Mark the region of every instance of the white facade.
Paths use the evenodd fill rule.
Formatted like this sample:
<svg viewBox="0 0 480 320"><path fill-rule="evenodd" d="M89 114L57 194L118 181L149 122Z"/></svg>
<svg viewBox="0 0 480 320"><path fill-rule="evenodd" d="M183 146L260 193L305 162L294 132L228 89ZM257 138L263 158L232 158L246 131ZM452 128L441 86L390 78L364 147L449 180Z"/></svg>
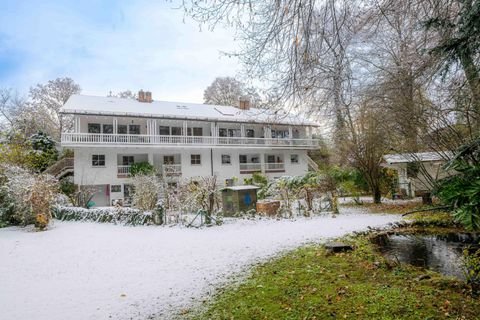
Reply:
<svg viewBox="0 0 480 320"><path fill-rule="evenodd" d="M221 183L228 179L237 178L239 185L254 172L261 172L272 179L286 175L291 176L302 175L308 171L308 160L307 150L318 147L318 142L311 138L311 124L299 122L291 119L267 122L265 112L254 109L242 110L231 107L196 105L187 111L182 103L178 105L173 119L172 112L162 115L158 108L162 108L162 102L156 103L140 102L133 100L97 97L84 99L76 94L62 109L62 113L74 115L74 132L62 133L62 146L74 149L74 182L78 185L98 186L98 195L94 202L98 205L110 205L114 200L128 198L128 186L131 181L129 170L131 163L149 162L166 181L174 182L179 179L215 175ZM117 109L109 106L108 115L97 107L114 100ZM132 112L125 112L123 102L130 105ZM140 113L147 107L152 108L152 114ZM219 115L216 119L212 116L216 111ZM208 113L208 118L201 117ZM230 121L230 114L235 118Z"/></svg>

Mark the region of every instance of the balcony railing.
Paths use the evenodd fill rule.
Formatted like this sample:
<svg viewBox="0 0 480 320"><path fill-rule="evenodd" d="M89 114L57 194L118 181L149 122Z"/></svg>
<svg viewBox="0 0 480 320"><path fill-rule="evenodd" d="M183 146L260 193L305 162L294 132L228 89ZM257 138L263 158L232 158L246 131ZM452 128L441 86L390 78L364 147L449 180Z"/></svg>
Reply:
<svg viewBox="0 0 480 320"><path fill-rule="evenodd" d="M182 175L181 164L169 164L167 165L162 165L162 172L164 176L178 176ZM126 178L130 177L131 173L130 174L131 166L129 165L117 165L117 177L120 178Z"/></svg>
<svg viewBox="0 0 480 320"><path fill-rule="evenodd" d="M280 163L279 162L275 163L265 163L265 172L283 172L285 171L285 167L284 163Z"/></svg>
<svg viewBox="0 0 480 320"><path fill-rule="evenodd" d="M167 177L175 176L179 176L182 174L181 165L182 164L168 164L162 166L163 175Z"/></svg>
<svg viewBox="0 0 480 320"><path fill-rule="evenodd" d="M262 170L262 164L260 163L240 163L240 173L243 174L258 172L261 172Z"/></svg>
<svg viewBox="0 0 480 320"><path fill-rule="evenodd" d="M266 138L229 137L195 136L148 135L118 134L72 133L63 133L61 139L62 144L66 146L73 145L166 145L174 146L177 145L191 145L197 146L201 145L208 146L246 146L291 147L314 148L319 146L319 140L311 139Z"/></svg>
<svg viewBox="0 0 480 320"><path fill-rule="evenodd" d="M129 165L118 165L117 168L117 177L120 178L127 178L130 176L130 172L131 166Z"/></svg>

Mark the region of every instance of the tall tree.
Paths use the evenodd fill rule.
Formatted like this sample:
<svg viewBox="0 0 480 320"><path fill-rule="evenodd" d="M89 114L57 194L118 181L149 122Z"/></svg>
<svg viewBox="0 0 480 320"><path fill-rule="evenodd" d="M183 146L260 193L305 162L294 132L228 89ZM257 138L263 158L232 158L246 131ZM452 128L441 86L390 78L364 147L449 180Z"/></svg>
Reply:
<svg viewBox="0 0 480 320"><path fill-rule="evenodd" d="M239 98L248 97L253 104L257 100L259 100L259 96L255 89L249 88L243 83L232 77L218 77L204 90L204 103L209 104L231 106L237 106L238 104Z"/></svg>
<svg viewBox="0 0 480 320"><path fill-rule="evenodd" d="M72 79L67 77L68 78L59 78L49 81L45 84L38 84L34 87L30 88L29 99L30 97L30 107L34 116L27 119L29 122L34 123L37 127L39 121L43 121L44 131L54 138L58 139L63 130L70 130L73 125L72 119L68 117L61 118L60 109L72 95L80 93L81 89L79 85L75 83Z"/></svg>

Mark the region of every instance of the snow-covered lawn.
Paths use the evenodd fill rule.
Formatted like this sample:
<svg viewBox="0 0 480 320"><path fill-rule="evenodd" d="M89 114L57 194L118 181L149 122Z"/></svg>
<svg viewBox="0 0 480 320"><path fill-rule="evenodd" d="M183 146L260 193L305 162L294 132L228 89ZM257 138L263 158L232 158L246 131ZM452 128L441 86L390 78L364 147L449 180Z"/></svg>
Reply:
<svg viewBox="0 0 480 320"><path fill-rule="evenodd" d="M330 215L305 219L275 221L271 220L253 221L241 220L218 227L199 229L190 229L178 227L128 227L104 224L73 222L56 222L50 231L34 232L24 229L10 228L0 229L0 319L109 319L145 319L152 315L159 318L164 318L200 299L231 276L243 271L250 265L283 251L314 241L322 241L330 237L337 237L353 231L382 226L401 218L391 215L371 215L344 208L342 214L333 219Z"/></svg>

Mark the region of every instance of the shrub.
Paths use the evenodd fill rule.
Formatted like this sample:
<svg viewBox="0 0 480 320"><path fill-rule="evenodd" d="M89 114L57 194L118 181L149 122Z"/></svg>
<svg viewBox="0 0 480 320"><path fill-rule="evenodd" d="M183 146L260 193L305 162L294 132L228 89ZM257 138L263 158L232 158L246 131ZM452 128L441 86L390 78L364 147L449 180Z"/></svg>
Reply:
<svg viewBox="0 0 480 320"><path fill-rule="evenodd" d="M452 206L453 210L453 215L456 221L462 223L467 230L480 230L480 138L477 139L463 146L457 151L455 156L447 164L447 169L454 169L459 173L441 180L435 192L442 201L447 204Z"/></svg>
<svg viewBox="0 0 480 320"><path fill-rule="evenodd" d="M131 176L144 175L153 175L155 172L155 167L151 164L147 162L141 162L137 163L131 164L130 171Z"/></svg>
<svg viewBox="0 0 480 320"><path fill-rule="evenodd" d="M45 228L50 220L50 214L52 206L57 190L57 182L53 177L44 175L33 174L26 170L15 166L2 166L2 178L3 184L1 188L2 206L2 212L3 220L13 224L27 225L34 223L41 231Z"/></svg>
<svg viewBox="0 0 480 320"><path fill-rule="evenodd" d="M259 188L257 192L257 196L259 200L264 199L270 195L270 189L273 183L269 183L268 178L264 175L261 173L256 172L254 173L253 173L251 178L245 178L244 180L244 184L258 186Z"/></svg>
<svg viewBox="0 0 480 320"><path fill-rule="evenodd" d="M159 198L159 193L164 191L161 183L156 176L141 174L143 175L135 175L132 179L132 183L134 191L132 201L133 199L133 206L141 210L145 211L149 211L155 209L157 205Z"/></svg>
<svg viewBox="0 0 480 320"><path fill-rule="evenodd" d="M153 212L143 212L137 209L122 207L115 207L95 208L89 209L77 207L68 207L58 206L53 209L53 217L62 221L83 221L103 223L112 223L136 226L134 225L144 225L153 224L154 222L155 215L162 215L162 210Z"/></svg>

